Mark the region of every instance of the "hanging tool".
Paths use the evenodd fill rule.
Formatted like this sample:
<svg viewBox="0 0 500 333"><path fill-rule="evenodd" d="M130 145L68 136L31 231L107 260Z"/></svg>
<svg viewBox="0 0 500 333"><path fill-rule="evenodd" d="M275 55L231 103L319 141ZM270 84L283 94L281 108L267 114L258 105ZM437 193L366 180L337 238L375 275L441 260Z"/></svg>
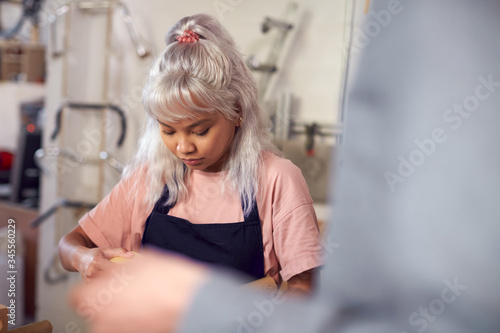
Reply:
<svg viewBox="0 0 500 333"><path fill-rule="evenodd" d="M57 110L56 117L56 125L53 133L50 139L54 140L57 136L60 131L62 113L65 108L76 109L88 109L101 111L107 109L114 111L118 114L121 120L121 133L117 143L117 147L120 147L123 143L125 137L127 126L125 115L122 109L115 105L111 104L90 104L84 103L66 102Z"/></svg>
<svg viewBox="0 0 500 333"><path fill-rule="evenodd" d="M285 31L290 30L293 28L293 24L290 23L285 21L279 20L274 19L269 17L266 17L261 27L263 33L266 33L273 28L277 28Z"/></svg>
<svg viewBox="0 0 500 333"><path fill-rule="evenodd" d="M263 64L258 58L254 56L250 56L247 60L246 63L247 65L251 70L265 72L269 73L273 73L277 71L277 66L272 64Z"/></svg>
<svg viewBox="0 0 500 333"><path fill-rule="evenodd" d="M306 135L306 141L305 148L308 155L314 155L315 138L316 136L325 137L333 137L336 141L341 136L344 128L340 125L333 124L329 125L325 124L320 124L315 122L311 123L296 123L292 122L291 125L290 137L293 135L302 134Z"/></svg>
<svg viewBox="0 0 500 333"><path fill-rule="evenodd" d="M300 16L299 7L295 2L289 2L285 8L285 12L282 19L276 19L269 17L265 17L261 27L262 32L266 34L272 30L276 30L276 34L273 37L272 45L266 60L262 62L254 56L250 56L247 60L247 66L251 69L262 73L258 83L259 95L261 99L264 103L269 102L271 94L284 61L287 53L295 37Z"/></svg>
<svg viewBox="0 0 500 333"><path fill-rule="evenodd" d="M306 125L305 127L306 141L306 154L309 156L314 156L315 152L314 147L315 141L315 137L318 131L318 126L315 122L310 125Z"/></svg>
<svg viewBox="0 0 500 333"><path fill-rule="evenodd" d="M53 49L52 56L56 57L62 56L65 52L64 50L57 50L56 33L55 24L58 18L67 14L70 9L70 6L75 6L81 10L112 9L116 6L121 9L121 13L132 41L135 47L137 55L141 58L148 57L151 53L151 48L147 42L140 35L134 23L134 21L126 5L119 1L74 1L59 7L49 18L51 43Z"/></svg>
<svg viewBox="0 0 500 333"><path fill-rule="evenodd" d="M31 227L35 228L39 226L43 222L55 213L60 207L64 207L78 209L83 208L89 210L95 207L96 204L83 202L73 201L62 199L36 218L31 222Z"/></svg>

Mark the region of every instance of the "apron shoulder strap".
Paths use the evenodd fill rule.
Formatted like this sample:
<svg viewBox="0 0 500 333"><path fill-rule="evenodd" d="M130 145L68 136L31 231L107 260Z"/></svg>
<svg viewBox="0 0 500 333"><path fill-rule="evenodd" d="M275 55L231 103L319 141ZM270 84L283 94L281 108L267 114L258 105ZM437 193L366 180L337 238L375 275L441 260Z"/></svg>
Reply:
<svg viewBox="0 0 500 333"><path fill-rule="evenodd" d="M171 205L165 205L168 200L169 196L169 192L167 186L165 185L163 192L159 200L156 202L153 210L160 213L164 214L168 214L169 210L171 209Z"/></svg>

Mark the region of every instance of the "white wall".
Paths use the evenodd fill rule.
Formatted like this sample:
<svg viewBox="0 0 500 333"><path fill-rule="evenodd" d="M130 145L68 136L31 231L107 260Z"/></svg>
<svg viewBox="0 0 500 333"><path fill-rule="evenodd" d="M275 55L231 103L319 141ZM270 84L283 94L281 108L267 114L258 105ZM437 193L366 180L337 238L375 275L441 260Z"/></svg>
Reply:
<svg viewBox="0 0 500 333"><path fill-rule="evenodd" d="M279 89L293 92L300 100L299 117L305 120L316 120L333 123L337 120L338 104L338 95L342 67L340 49L343 42L345 18L345 0L301 0L296 2L301 12L296 38L286 57L286 71L277 74L280 76ZM166 5L167 1L151 0L142 3L129 1L131 10L140 18L149 18L139 22L150 40L154 41L155 50L160 51L163 47L163 37L169 26L181 17L199 12L204 12L218 17L233 36L244 55L258 54L265 59L270 47L272 34L263 34L260 29L261 24L266 16L281 18L288 1L282 0L223 0L170 2L172 6ZM159 20L150 15L158 15Z"/></svg>

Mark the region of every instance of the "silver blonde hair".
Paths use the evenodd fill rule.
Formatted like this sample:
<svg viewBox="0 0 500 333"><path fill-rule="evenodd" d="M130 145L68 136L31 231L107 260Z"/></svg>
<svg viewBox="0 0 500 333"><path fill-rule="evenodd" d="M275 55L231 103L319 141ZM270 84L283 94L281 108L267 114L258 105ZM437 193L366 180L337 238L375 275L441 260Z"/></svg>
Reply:
<svg viewBox="0 0 500 333"><path fill-rule="evenodd" d="M228 182L232 191L237 191L242 199L245 215L249 215L259 189L259 165L262 161L262 152L266 150L279 154L272 144L263 123L258 102L256 83L228 31L215 19L215 18L201 14L183 18L170 28L165 38L166 48L154 62L143 90L142 100L146 113L146 127L139 144L138 151L125 170L124 177L128 177L141 167L146 168L148 191L146 201L153 204L159 199L166 184L169 192L168 204L173 204L187 194L186 182L190 172L179 159L167 149L162 141L158 122L173 122L205 114L218 113L230 120L235 120L241 117L241 125L235 134L229 148L229 156L223 168L227 175L223 187ZM186 30L192 30L201 37L198 41L190 43L181 43L176 40Z"/></svg>

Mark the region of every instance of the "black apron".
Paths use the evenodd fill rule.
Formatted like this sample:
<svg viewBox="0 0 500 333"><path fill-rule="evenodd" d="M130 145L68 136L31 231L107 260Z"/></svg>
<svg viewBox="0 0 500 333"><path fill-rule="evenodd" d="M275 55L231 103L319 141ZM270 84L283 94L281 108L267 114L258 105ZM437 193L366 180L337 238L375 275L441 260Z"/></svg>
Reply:
<svg viewBox="0 0 500 333"><path fill-rule="evenodd" d="M263 245L261 223L256 202L255 202L251 212L242 222L226 223L193 224L188 220L168 215L171 206L165 204L168 198L168 193L166 189L161 198L157 201L153 210L147 219L142 241L143 246L151 245L161 249L176 252L206 263L216 264L235 269L248 275L253 279L259 279L264 277L264 268Z"/></svg>

